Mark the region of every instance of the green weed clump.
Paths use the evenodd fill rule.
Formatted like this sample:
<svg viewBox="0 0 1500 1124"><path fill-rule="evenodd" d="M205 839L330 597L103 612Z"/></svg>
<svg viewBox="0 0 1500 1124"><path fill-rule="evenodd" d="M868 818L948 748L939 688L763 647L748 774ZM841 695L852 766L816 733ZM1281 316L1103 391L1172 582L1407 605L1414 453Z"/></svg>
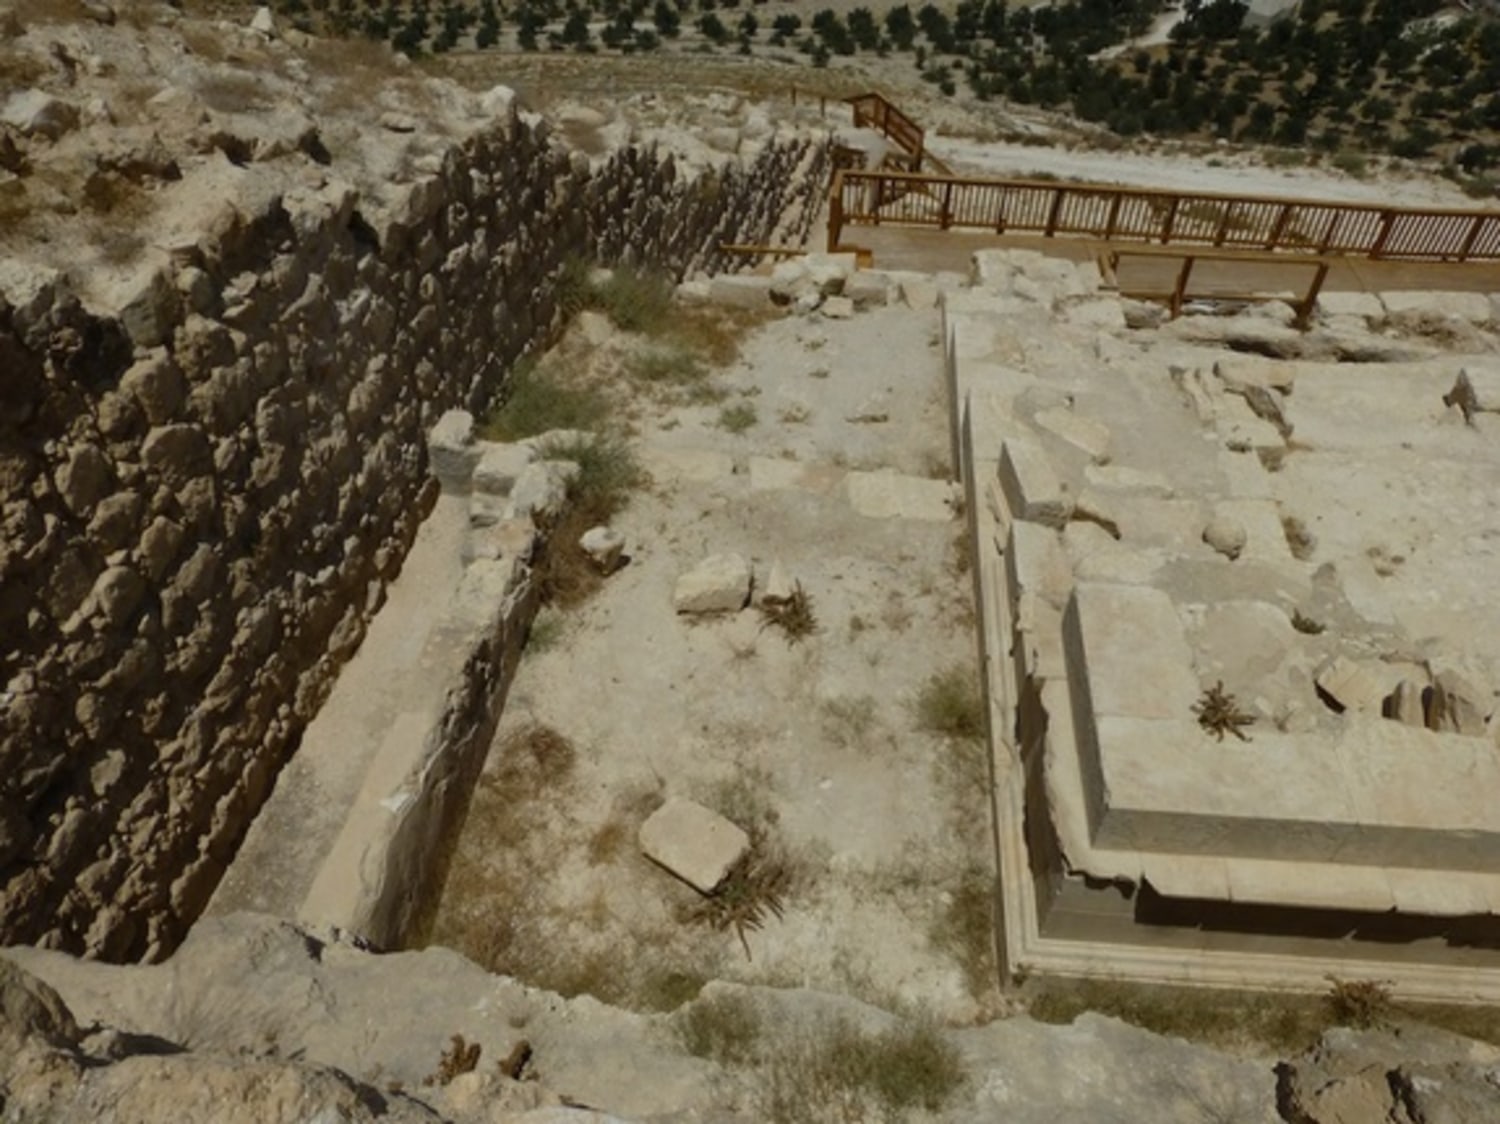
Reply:
<svg viewBox="0 0 1500 1124"><path fill-rule="evenodd" d="M955 664L929 678L917 696L916 713L918 726L929 732L956 739L980 739L986 734L983 701L972 670L961 664Z"/></svg>
<svg viewBox="0 0 1500 1124"><path fill-rule="evenodd" d="M599 390L569 385L551 373L542 370L532 361L524 360L512 370L501 402L479 426L479 436L486 440L501 442L514 442L556 429L594 430L602 426L609 413L609 402Z"/></svg>

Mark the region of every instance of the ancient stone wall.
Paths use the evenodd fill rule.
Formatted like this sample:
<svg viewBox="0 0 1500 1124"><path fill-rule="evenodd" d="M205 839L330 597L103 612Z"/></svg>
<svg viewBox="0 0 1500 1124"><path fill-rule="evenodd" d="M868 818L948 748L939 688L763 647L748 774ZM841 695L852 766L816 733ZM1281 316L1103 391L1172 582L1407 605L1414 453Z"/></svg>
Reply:
<svg viewBox="0 0 1500 1124"><path fill-rule="evenodd" d="M716 243L802 237L826 182L826 145L806 138L779 138L739 164L689 178L655 150L626 149L596 167L549 142L545 124L504 110L492 125L448 149L440 171L415 181L396 206L367 214L353 190L336 183L226 215L194 245L183 245L118 314L93 314L70 295L65 279L0 269L0 638L0 943L31 942L112 959L157 958L174 948L205 903L286 757L364 632L435 494L422 434L443 409L485 406L518 356L543 344L558 321L557 281L569 256L650 263L677 272L722 266Z"/></svg>

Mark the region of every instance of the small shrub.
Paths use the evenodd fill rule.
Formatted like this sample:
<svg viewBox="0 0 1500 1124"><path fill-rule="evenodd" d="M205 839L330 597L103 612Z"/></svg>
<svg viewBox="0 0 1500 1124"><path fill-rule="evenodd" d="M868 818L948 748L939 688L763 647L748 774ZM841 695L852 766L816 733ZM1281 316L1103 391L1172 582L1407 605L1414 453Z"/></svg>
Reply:
<svg viewBox="0 0 1500 1124"><path fill-rule="evenodd" d="M660 334L671 319L673 288L671 279L661 274L638 271L627 267L614 269L609 279L593 287L593 298L597 305L620 330L645 334Z"/></svg>
<svg viewBox="0 0 1500 1124"><path fill-rule="evenodd" d="M436 1070L423 1079L423 1085L430 1086L434 1085L447 1086L455 1077L474 1071L481 1053L481 1045L477 1043L467 1043L461 1034L453 1034L450 1044L442 1053Z"/></svg>
<svg viewBox="0 0 1500 1124"><path fill-rule="evenodd" d="M782 857L771 849L762 838L756 838L745 856L714 891L689 907L685 916L689 922L708 926L720 932L735 931L748 960L752 957L747 933L759 930L771 915L779 919L784 916L784 896L791 885L791 869Z"/></svg>
<svg viewBox="0 0 1500 1124"><path fill-rule="evenodd" d="M626 372L629 377L646 383L687 386L700 382L707 375L707 369L702 361L692 353L676 348L663 349L652 349L633 356L627 363Z"/></svg>
<svg viewBox="0 0 1500 1124"><path fill-rule="evenodd" d="M733 434L741 434L755 425L758 419L756 408L752 403L740 402L722 409L716 421L719 427Z"/></svg>
<svg viewBox="0 0 1500 1124"><path fill-rule="evenodd" d="M1368 160L1363 154L1348 150L1337 152L1331 159L1332 166L1338 170L1357 178L1363 178L1368 174L1369 168Z"/></svg>
<svg viewBox="0 0 1500 1124"><path fill-rule="evenodd" d="M552 608L544 606L534 617L528 630L525 645L528 651L538 654L548 651L556 646L564 631L564 621L561 615Z"/></svg>
<svg viewBox="0 0 1500 1124"><path fill-rule="evenodd" d="M765 1117L776 1124L798 1124L824 1120L889 1119L919 1108L936 1112L962 1084L966 1076L959 1053L936 1028L926 1024L903 1024L877 1034L869 1033L842 1019L817 1028L799 1048L780 1052L767 1066L760 1107Z"/></svg>
<svg viewBox="0 0 1500 1124"><path fill-rule="evenodd" d="M539 369L534 362L522 361L512 370L500 404L479 427L479 435L486 440L512 442L556 429L594 430L601 426L609 411L609 403L598 392L565 384L552 375Z"/></svg>
<svg viewBox="0 0 1500 1124"><path fill-rule="evenodd" d="M839 744L847 747L854 746L864 741L875 724L877 700L869 695L828 699L822 703L824 727L829 736Z"/></svg>
<svg viewBox="0 0 1500 1124"><path fill-rule="evenodd" d="M962 965L971 993L978 998L993 989L998 979L994 950L994 880L986 869L976 866L967 869L932 928L929 937L935 946L949 953Z"/></svg>
<svg viewBox="0 0 1500 1124"><path fill-rule="evenodd" d="M1308 635L1321 635L1325 630L1325 626L1315 619L1307 616L1297 609L1293 614L1291 621L1292 626L1297 632Z"/></svg>
<svg viewBox="0 0 1500 1124"><path fill-rule="evenodd" d="M1225 691L1222 680L1205 690L1193 708L1201 728L1221 742L1227 732L1243 742L1251 740L1242 730L1254 723L1254 717L1240 710L1235 696Z"/></svg>
<svg viewBox="0 0 1500 1124"><path fill-rule="evenodd" d="M916 708L918 727L929 732L956 739L981 739L986 732L983 700L971 669L961 664L956 664L929 678L917 697Z"/></svg>
<svg viewBox="0 0 1500 1124"><path fill-rule="evenodd" d="M578 543L589 528L606 523L627 505L631 493L648 479L627 443L616 437L598 437L545 443L541 451L548 458L572 461L580 467L576 476L569 482L566 508L551 527L533 565L542 603L566 608L581 602L601 585L603 579L594 563Z"/></svg>
<svg viewBox="0 0 1500 1124"><path fill-rule="evenodd" d="M1330 976L1330 991L1326 999L1330 1015L1336 1024L1360 1028L1376 1027L1389 1021L1394 1005L1389 987L1374 980L1345 980Z"/></svg>
<svg viewBox="0 0 1500 1124"><path fill-rule="evenodd" d="M775 602L763 601L759 608L764 622L763 627L775 626L781 629L790 644L794 644L804 638L817 632L819 627L810 597L797 580L791 595L784 600Z"/></svg>
<svg viewBox="0 0 1500 1124"><path fill-rule="evenodd" d="M725 1064L747 1064L756 1058L763 1027L760 1016L752 1000L742 994L720 994L693 1004L681 1013L674 1021L673 1028L684 1047L691 1055Z"/></svg>

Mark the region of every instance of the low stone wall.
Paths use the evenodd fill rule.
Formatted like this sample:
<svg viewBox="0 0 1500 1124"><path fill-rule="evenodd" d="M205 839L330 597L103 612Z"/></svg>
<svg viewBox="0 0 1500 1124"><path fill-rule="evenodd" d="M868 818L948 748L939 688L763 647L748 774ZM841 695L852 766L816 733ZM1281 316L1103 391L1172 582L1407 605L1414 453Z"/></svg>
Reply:
<svg viewBox="0 0 1500 1124"><path fill-rule="evenodd" d="M558 321L557 280L568 257L648 263L676 273L725 266L716 244L802 238L826 183L827 145L802 135L767 142L753 158L687 179L656 150L625 149L597 167L549 142L545 122L522 119L502 101L492 122L448 150L438 171L414 180L393 206L366 213L355 190L332 179L318 192L290 192L241 211L228 206L212 231L180 247L109 315L83 308L63 277L0 265L0 367L7 379L0 411L0 637L0 943L29 942L112 959L158 958L173 949L204 905L285 759L363 634L435 494L422 433L447 407L483 408L517 358L545 343Z"/></svg>

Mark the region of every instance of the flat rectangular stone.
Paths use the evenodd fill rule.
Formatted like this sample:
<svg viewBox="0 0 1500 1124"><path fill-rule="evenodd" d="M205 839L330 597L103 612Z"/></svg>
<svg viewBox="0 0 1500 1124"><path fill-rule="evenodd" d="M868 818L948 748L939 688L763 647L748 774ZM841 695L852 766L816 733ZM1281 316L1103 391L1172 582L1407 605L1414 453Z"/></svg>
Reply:
<svg viewBox="0 0 1500 1124"><path fill-rule="evenodd" d="M1013 605L1023 591L1030 593L1059 609L1066 605L1072 585L1072 575L1057 532L1039 524L1016 521L1011 524L1005 553L1007 578Z"/></svg>
<svg viewBox="0 0 1500 1124"><path fill-rule="evenodd" d="M795 490L824 495L834 494L843 482L847 471L835 465L811 464L787 458L751 457L749 467L750 487L752 491L777 490Z"/></svg>
<svg viewBox="0 0 1500 1124"><path fill-rule="evenodd" d="M1274 498L1270 475L1255 454L1247 452L1237 452L1221 449L1218 454L1218 464L1225 483L1225 492L1229 498L1265 500Z"/></svg>
<svg viewBox="0 0 1500 1124"><path fill-rule="evenodd" d="M1006 440L1002 448L998 474L1011 517L1060 528L1067 523L1072 505L1064 491L1060 480L1042 449L1034 441L1017 437Z"/></svg>
<svg viewBox="0 0 1500 1124"><path fill-rule="evenodd" d="M1074 411L1063 408L1053 408L1040 411L1034 416L1038 426L1081 451L1096 464L1107 463L1109 456L1111 435L1108 427L1092 419L1078 415Z"/></svg>
<svg viewBox="0 0 1500 1124"><path fill-rule="evenodd" d="M859 514L873 518L899 518L943 522L950 520L954 513L954 488L947 481L902 475L891 471L866 472L850 470L845 477L846 494L851 506Z"/></svg>
<svg viewBox="0 0 1500 1124"><path fill-rule="evenodd" d="M1216 901L1225 901L1230 899L1230 864L1221 856L1195 856L1152 853L1141 855L1142 876L1153 888L1164 896L1181 899Z"/></svg>
<svg viewBox="0 0 1500 1124"><path fill-rule="evenodd" d="M472 475L472 487L475 492L493 496L508 496L521 474L536 458L536 451L530 446L479 442L480 455Z"/></svg>
<svg viewBox="0 0 1500 1124"><path fill-rule="evenodd" d="M1127 716L1133 718L1190 721L1200 690L1182 623L1168 595L1150 587L1080 583L1075 587L1064 617L1064 641L1069 667L1069 682L1075 698L1085 703L1091 716Z"/></svg>
<svg viewBox="0 0 1500 1124"><path fill-rule="evenodd" d="M705 894L713 892L748 851L751 842L746 832L714 811L689 800L674 798L668 800L641 825L639 841L643 854Z"/></svg>
<svg viewBox="0 0 1500 1124"><path fill-rule="evenodd" d="M709 298L712 303L755 310L770 308L770 291L772 283L770 277L742 274L727 274L713 277L710 282Z"/></svg>
<svg viewBox="0 0 1500 1124"><path fill-rule="evenodd" d="M1190 712L1176 722L1105 716L1097 718L1097 749L1105 803L1094 840L1097 846L1240 857L1314 861L1373 861L1374 855L1362 843L1362 832L1337 759L1320 749L1320 738L1298 738L1255 726L1248 732L1253 740L1244 743L1227 734L1222 743L1197 725Z"/></svg>
<svg viewBox="0 0 1500 1124"><path fill-rule="evenodd" d="M1430 732L1381 718L1347 714L1331 756L1341 764L1355 815L1376 830L1367 850L1371 860L1390 866L1480 871L1500 868L1500 765L1493 745L1486 740Z"/></svg>
<svg viewBox="0 0 1500 1124"><path fill-rule="evenodd" d="M884 306L889 305L893 283L888 275L876 271L860 270L852 274L845 282L843 295L851 300L859 308Z"/></svg>
<svg viewBox="0 0 1500 1124"><path fill-rule="evenodd" d="M1213 372L1229 389L1243 389L1247 387L1260 387L1290 394L1294 387L1296 375L1296 365L1291 362L1253 356L1233 356L1215 361ZM1379 312L1379 302L1368 294L1355 294L1373 302Z"/></svg>
<svg viewBox="0 0 1500 1124"><path fill-rule="evenodd" d="M1389 912L1396 904L1385 870L1379 867L1307 862L1292 862L1235 858L1227 863L1231 899L1236 902L1310 908L1344 909L1378 913Z"/></svg>
<svg viewBox="0 0 1500 1124"><path fill-rule="evenodd" d="M1487 295L1482 293L1419 290L1415 291L1386 291L1379 294L1390 319L1412 319L1424 316L1457 317L1479 327L1488 326L1492 313Z"/></svg>
<svg viewBox="0 0 1500 1124"><path fill-rule="evenodd" d="M1319 311L1328 317L1354 317L1364 321L1366 327L1377 327L1385 319L1385 306L1376 294L1363 292L1330 291L1326 290L1319 294L1317 304Z"/></svg>
<svg viewBox="0 0 1500 1124"><path fill-rule="evenodd" d="M1391 867L1384 871L1397 911L1432 916L1479 916L1495 913L1500 905L1500 876L1480 873L1437 872L1407 868Z"/></svg>
<svg viewBox="0 0 1500 1124"><path fill-rule="evenodd" d="M655 481L661 483L682 481L711 482L727 478L734 473L734 460L730 454L711 450L642 445L639 455L643 467Z"/></svg>
<svg viewBox="0 0 1500 1124"><path fill-rule="evenodd" d="M1144 492L1164 497L1175 496L1175 489L1165 476L1158 472L1138 469L1116 464L1088 466L1085 470L1085 480L1088 485L1111 490Z"/></svg>

